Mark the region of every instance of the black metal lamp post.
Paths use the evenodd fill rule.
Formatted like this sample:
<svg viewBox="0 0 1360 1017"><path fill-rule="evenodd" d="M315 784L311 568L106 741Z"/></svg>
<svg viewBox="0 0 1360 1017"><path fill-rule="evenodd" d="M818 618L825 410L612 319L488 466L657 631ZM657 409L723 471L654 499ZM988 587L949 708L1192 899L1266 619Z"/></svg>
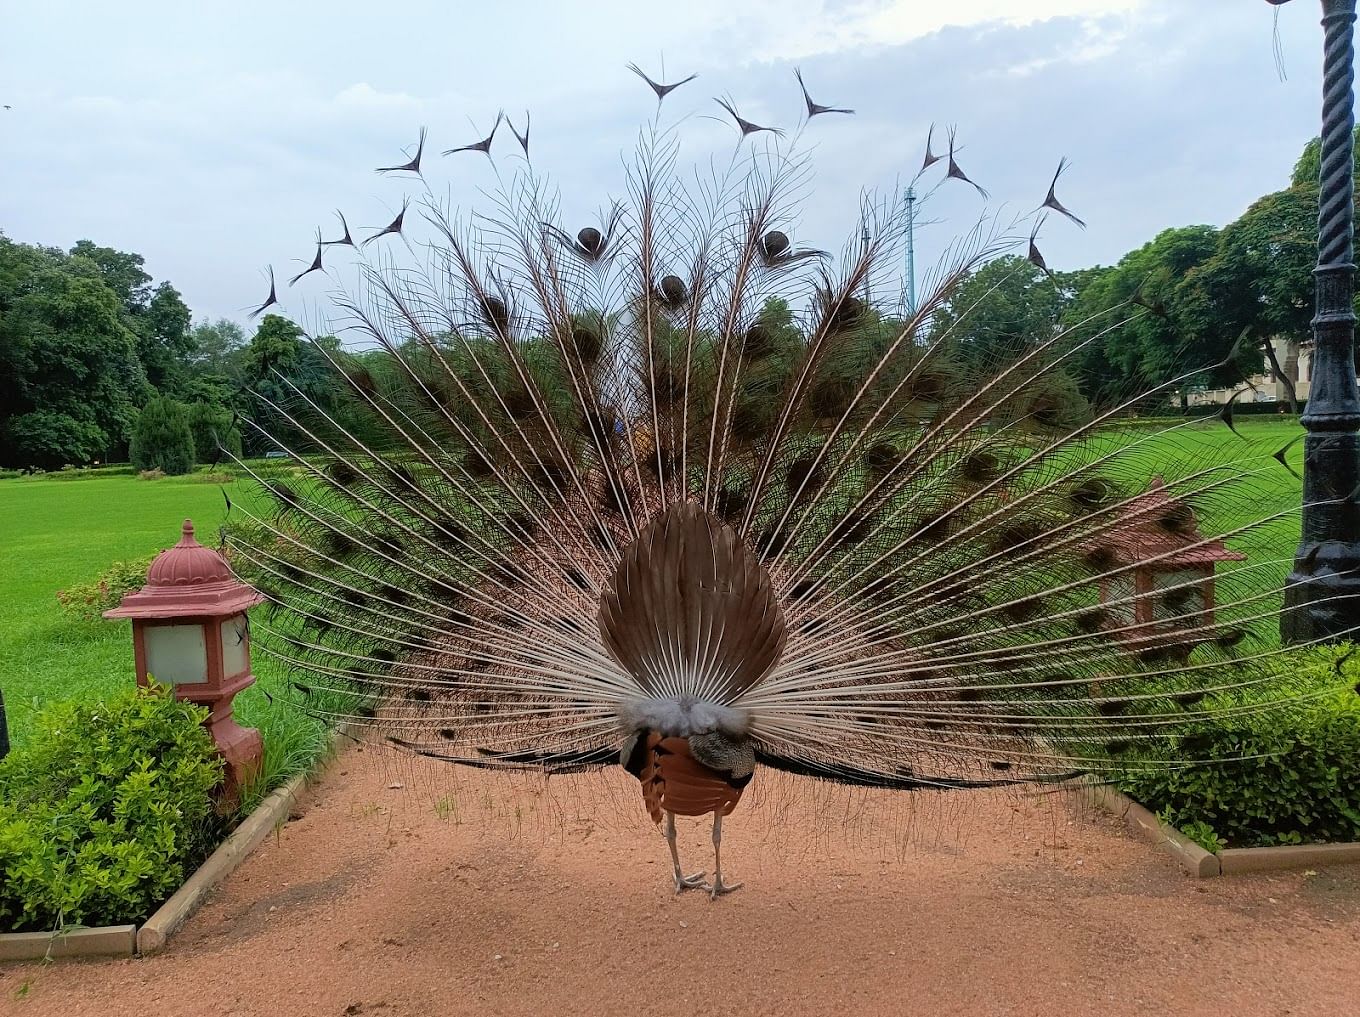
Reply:
<svg viewBox="0 0 1360 1017"><path fill-rule="evenodd" d="M1319 227L1312 377L1306 410L1300 421L1305 427L1302 538L1287 585L1280 633L1287 642L1329 637L1360 625L1360 417L1360 398L1354 364L1355 340L1353 234L1354 212L1354 28L1357 0L1322 0L1324 41ZM1267 0L1276 6L1288 0Z"/></svg>
<svg viewBox="0 0 1360 1017"><path fill-rule="evenodd" d="M3 696L3 691L0 689L0 759L2 759L8 754L9 748L9 740Z"/></svg>

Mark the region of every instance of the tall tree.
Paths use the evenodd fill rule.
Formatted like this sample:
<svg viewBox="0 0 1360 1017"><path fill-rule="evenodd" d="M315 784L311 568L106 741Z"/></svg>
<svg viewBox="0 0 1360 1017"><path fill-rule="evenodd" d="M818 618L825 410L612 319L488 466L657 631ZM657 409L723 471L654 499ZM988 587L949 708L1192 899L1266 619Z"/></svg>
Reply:
<svg viewBox="0 0 1360 1017"><path fill-rule="evenodd" d="M1246 356L1224 365L1237 337L1218 330L1201 331L1202 319L1192 312L1196 272L1218 252L1219 234L1213 226L1203 225L1166 229L1142 247L1125 255L1115 267L1088 277L1066 315L1067 322L1095 338L1085 351L1087 365L1103 361L1098 384L1091 384L1091 373L1087 374L1088 397L1107 404L1137 391L1173 383L1184 407L1189 390L1197 384L1232 384L1260 366L1260 357ZM1192 377L1182 377L1198 368L1206 368Z"/></svg>
<svg viewBox="0 0 1360 1017"><path fill-rule="evenodd" d="M1180 307L1186 326L1196 334L1216 337L1217 345L1229 344L1245 332L1256 346L1276 336L1298 341L1308 338L1313 308L1313 270L1317 255L1317 187L1301 185L1259 198L1239 219L1222 229L1214 255L1196 269L1182 289Z"/></svg>
<svg viewBox="0 0 1360 1017"><path fill-rule="evenodd" d="M152 277L144 271L144 259L141 255L96 245L91 240L81 240L76 243L70 252L71 257L83 259L92 265L109 288L117 297L128 314L135 314L145 308L150 298Z"/></svg>
<svg viewBox="0 0 1360 1017"><path fill-rule="evenodd" d="M200 374L233 377L239 372L241 353L247 343L244 331L239 324L229 319L220 318L215 321L203 321L193 327L191 336L192 346L189 360L193 374Z"/></svg>
<svg viewBox="0 0 1360 1017"><path fill-rule="evenodd" d="M270 314L264 317L242 356L242 381L257 397L249 412L256 419L276 418L278 409L286 409L308 400L323 408L333 406L337 398L345 394L336 390L332 367L326 355L335 356L339 353L339 342L331 335L308 340L300 327L282 316ZM273 434L287 436L291 433L286 424L275 426ZM244 437L247 445L252 446L253 435L247 433Z"/></svg>
<svg viewBox="0 0 1360 1017"><path fill-rule="evenodd" d="M1056 281L1024 257L1006 256L989 262L970 275L932 317L928 341L945 340L965 364L981 367L992 366L1054 336L1059 328L1064 308L1071 298Z"/></svg>
<svg viewBox="0 0 1360 1017"><path fill-rule="evenodd" d="M1307 143L1295 164L1291 177L1291 186L1311 186L1315 188L1319 186L1321 146L1320 137L1315 137ZM1360 127L1357 127L1354 138L1356 164L1360 166Z"/></svg>
<svg viewBox="0 0 1360 1017"><path fill-rule="evenodd" d="M190 329L192 315L178 291L168 282L162 282L155 289L145 307L132 317L132 327L139 337L139 353L149 381L163 394L180 396L188 377L187 362L193 351L193 339Z"/></svg>
<svg viewBox="0 0 1360 1017"><path fill-rule="evenodd" d="M59 252L18 244L0 236L0 382L5 416L0 434L0 457L6 465L50 467L99 459L124 440L136 408L150 393L137 352L137 337L126 327L118 295L107 285L99 268L87 259L67 257Z"/></svg>

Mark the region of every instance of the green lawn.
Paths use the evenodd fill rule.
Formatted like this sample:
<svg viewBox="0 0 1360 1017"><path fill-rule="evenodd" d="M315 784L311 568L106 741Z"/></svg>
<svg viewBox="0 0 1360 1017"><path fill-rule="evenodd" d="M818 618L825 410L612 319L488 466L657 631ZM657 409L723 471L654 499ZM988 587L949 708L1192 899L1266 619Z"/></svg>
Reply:
<svg viewBox="0 0 1360 1017"><path fill-rule="evenodd" d="M0 571L0 680L14 744L24 743L34 712L49 701L100 695L135 678L129 622L103 621L88 623L68 618L54 594L72 583L89 581L112 562L148 555L176 543L183 519L192 517L200 542L214 546L226 509L221 487L193 476L146 481L125 475L54 475L0 481L0 545L5 553ZM326 745L324 726L292 708L271 706L262 691L280 687L282 675L272 660L256 655L254 671L261 681L237 698L237 715L243 723L263 729L266 748L265 785L274 785L309 764Z"/></svg>

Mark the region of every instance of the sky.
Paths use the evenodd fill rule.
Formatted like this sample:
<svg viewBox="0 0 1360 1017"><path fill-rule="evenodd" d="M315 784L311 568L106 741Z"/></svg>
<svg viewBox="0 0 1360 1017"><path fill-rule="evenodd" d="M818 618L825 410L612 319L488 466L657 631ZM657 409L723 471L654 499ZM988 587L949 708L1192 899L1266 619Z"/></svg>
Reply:
<svg viewBox="0 0 1360 1017"><path fill-rule="evenodd" d="M624 188L623 160L657 107L651 91L624 68L631 61L664 80L700 75L665 100L666 120L676 122L685 160L728 159L738 136L712 99L729 94L747 119L795 130L803 109L792 68L800 66L814 99L856 109L854 117L818 116L799 137L812 169L795 234L796 243L836 250L858 229L859 199L867 188L890 194L920 167L929 125L957 125L960 165L992 193L991 210L1024 214L1040 203L1060 156L1072 161L1058 194L1090 226L1087 230L1051 217L1039 242L1051 267L1069 269L1114 261L1168 226L1229 223L1258 196L1285 186L1293 163L1319 123L1321 29L1318 3L1301 0L1277 9L1284 80L1274 55L1275 10L1263 0L739 0L547 2L279 2L98 4L0 2L0 105L0 196L0 231L14 240L68 248L80 239L142 254L153 277L172 281L199 319L226 317L242 322L267 291L266 265L278 273L282 310L305 322L328 318L328 281L313 275L289 290L285 280L310 262L316 228L332 233L339 207L355 231L388 223L416 182L372 172L376 166L404 162L421 126L428 126L427 178L459 207L475 208L516 166L517 143L502 127L489 160L473 153L441 158L438 152L482 138L502 107L518 127L530 110L532 167L554 183L569 218L600 207ZM985 209L980 196L953 182L933 192L916 239L921 271Z"/></svg>

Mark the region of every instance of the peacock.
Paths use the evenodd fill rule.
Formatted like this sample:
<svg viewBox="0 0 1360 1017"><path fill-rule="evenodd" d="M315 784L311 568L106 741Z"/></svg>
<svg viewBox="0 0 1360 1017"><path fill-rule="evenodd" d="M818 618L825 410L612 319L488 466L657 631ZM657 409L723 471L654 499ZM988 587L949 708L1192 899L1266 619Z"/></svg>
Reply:
<svg viewBox="0 0 1360 1017"><path fill-rule="evenodd" d="M1171 418L1171 393L1211 364L1193 364L1161 386L1087 401L1078 380L1108 334L1148 308L1132 303L1040 335L977 336L965 282L994 260L1017 251L1058 287L1034 244L1045 215L1084 225L1054 194L1064 159L1036 211L1009 220L981 205L976 222L951 243L915 303L898 298L905 212L894 198L862 198L862 227L839 255L794 242L813 181L810 138L826 145L852 110L814 103L798 70L799 125L788 132L743 119L732 96L715 100L736 138L680 167L694 117L667 117L685 80L663 85L630 64L656 95L618 197L586 224L564 222L560 197L530 157L529 133L499 113L486 140L444 153L457 173L495 175L475 211L460 213L427 182L426 129L408 160L378 171L411 182L395 220L365 236L323 240L293 285L351 273L329 296L344 343L315 341L324 387L276 369L255 386L252 443L286 454L286 470L237 460L260 494L234 505L224 536L233 566L270 601L251 631L258 646L287 665L296 704L405 751L466 766L560 774L620 766L639 781L644 808L668 839L675 890L734 891L721 866L721 826L763 768L859 787L944 790L1102 779L1132 767L1193 766L1216 719L1289 708L1315 693L1291 680L1277 636L1282 586L1298 524L1300 489L1283 453L1203 418ZM960 168L954 128L940 153L933 129L913 185L985 202L988 193ZM713 875L684 873L676 846L675 816L712 816ZM503 120L519 144L505 169L491 152ZM272 269L265 311L280 301Z"/></svg>

